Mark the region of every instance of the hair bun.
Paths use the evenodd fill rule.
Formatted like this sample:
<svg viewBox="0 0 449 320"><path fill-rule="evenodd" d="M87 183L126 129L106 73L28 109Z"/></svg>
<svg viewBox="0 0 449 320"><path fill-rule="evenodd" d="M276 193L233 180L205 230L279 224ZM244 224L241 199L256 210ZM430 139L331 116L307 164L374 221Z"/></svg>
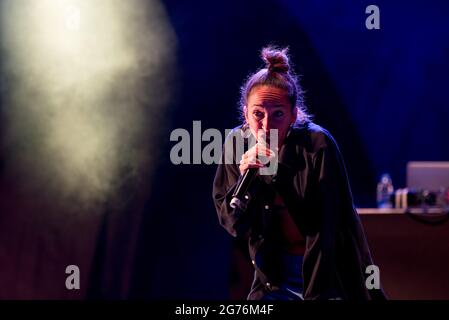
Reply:
<svg viewBox="0 0 449 320"><path fill-rule="evenodd" d="M288 55L288 48L280 49L275 48L270 46L262 49L261 56L266 65L269 72L282 72L286 73L290 70Z"/></svg>

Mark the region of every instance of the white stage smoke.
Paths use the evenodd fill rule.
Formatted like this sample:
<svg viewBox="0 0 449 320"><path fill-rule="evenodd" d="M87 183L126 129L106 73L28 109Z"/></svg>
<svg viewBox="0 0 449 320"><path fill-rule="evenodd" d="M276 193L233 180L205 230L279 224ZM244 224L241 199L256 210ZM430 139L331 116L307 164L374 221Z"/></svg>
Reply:
<svg viewBox="0 0 449 320"><path fill-rule="evenodd" d="M162 7L157 1L127 0L3 0L0 5L1 17L3 72L2 76L3 96L3 124L5 133L6 169L9 174L26 185L26 190L45 194L63 203L69 198L79 204L88 205L105 201L125 179L149 172L141 170L151 163L150 155L157 151L157 142L150 140L160 128L170 96L169 82L173 71L175 48L175 39Z"/></svg>

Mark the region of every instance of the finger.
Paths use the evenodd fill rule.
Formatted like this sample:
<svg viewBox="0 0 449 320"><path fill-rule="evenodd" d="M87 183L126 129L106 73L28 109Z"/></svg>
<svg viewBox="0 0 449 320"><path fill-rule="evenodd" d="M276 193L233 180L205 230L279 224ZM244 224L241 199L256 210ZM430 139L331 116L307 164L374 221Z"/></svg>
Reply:
<svg viewBox="0 0 449 320"><path fill-rule="evenodd" d="M255 145L254 147L250 149L246 152L247 156L255 156L261 154L265 154L267 152L267 148L263 146L259 145Z"/></svg>
<svg viewBox="0 0 449 320"><path fill-rule="evenodd" d="M257 154L259 156L267 157L271 157L275 155L274 151L270 150L272 149L266 148L263 148L259 149L259 150Z"/></svg>
<svg viewBox="0 0 449 320"><path fill-rule="evenodd" d="M263 152L267 151L267 150L271 151L271 150L267 144L263 143L257 143L256 145L257 149Z"/></svg>
<svg viewBox="0 0 449 320"><path fill-rule="evenodd" d="M248 158L247 158L245 162L249 164L253 164L260 163L259 158L258 160L257 156L253 155L255 156L252 156Z"/></svg>
<svg viewBox="0 0 449 320"><path fill-rule="evenodd" d="M242 173L249 169L250 168L261 168L266 166L261 163L255 163L253 164L245 163L241 165L240 164L239 168Z"/></svg>

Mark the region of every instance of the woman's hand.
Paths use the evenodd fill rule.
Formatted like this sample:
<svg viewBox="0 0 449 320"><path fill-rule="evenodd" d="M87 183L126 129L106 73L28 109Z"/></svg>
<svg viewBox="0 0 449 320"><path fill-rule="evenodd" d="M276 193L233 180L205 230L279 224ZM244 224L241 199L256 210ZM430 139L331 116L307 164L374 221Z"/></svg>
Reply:
<svg viewBox="0 0 449 320"><path fill-rule="evenodd" d="M242 156L239 167L242 176L246 170L250 168L261 168L266 166L269 162L271 158L275 156L274 152L268 148L263 144L257 143L246 152ZM264 159L262 162L260 158Z"/></svg>

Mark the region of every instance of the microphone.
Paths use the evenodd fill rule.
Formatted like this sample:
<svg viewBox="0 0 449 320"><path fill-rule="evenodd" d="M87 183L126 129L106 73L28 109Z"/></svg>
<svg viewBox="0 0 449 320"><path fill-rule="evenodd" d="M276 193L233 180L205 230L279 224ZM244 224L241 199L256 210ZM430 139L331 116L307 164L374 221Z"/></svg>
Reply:
<svg viewBox="0 0 449 320"><path fill-rule="evenodd" d="M245 211L248 203L250 199L250 195L247 192L253 180L257 174L259 168L248 168L244 173L232 196L232 198L230 202L230 206L234 209L240 209L241 211Z"/></svg>

